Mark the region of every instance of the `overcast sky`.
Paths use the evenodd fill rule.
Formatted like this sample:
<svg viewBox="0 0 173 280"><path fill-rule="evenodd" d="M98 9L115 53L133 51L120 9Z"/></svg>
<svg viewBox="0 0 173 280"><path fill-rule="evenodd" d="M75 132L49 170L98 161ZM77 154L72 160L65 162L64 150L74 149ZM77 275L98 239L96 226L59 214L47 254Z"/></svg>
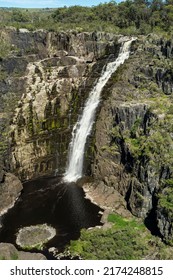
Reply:
<svg viewBox="0 0 173 280"><path fill-rule="evenodd" d="M79 5L84 6L88 6L97 5L101 3L108 2L109 2L109 0L105 1L107 0L4 0L2 1L0 0L0 7L12 7L31 8L47 8L45 7L51 8L62 7L66 5L67 6Z"/></svg>

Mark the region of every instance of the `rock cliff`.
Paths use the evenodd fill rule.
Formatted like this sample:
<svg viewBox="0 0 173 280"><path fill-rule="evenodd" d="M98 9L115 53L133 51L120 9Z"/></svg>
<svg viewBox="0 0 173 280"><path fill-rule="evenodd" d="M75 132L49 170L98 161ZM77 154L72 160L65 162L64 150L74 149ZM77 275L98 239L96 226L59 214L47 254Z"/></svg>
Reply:
<svg viewBox="0 0 173 280"><path fill-rule="evenodd" d="M93 147L94 152L92 168L91 172L95 179L104 183L107 188L112 187L122 195L126 201L128 209L137 217L141 217L155 234L160 234L170 244L173 239L172 224L173 226L172 213L173 206L172 193L172 177L173 149L172 126L172 84L173 78L171 70L172 65L172 61L169 59L171 55L171 43L166 42L155 36L151 35L144 39L140 37L133 46L133 52L128 60L111 78L103 94L104 98L97 119L95 130L95 137Z"/></svg>
<svg viewBox="0 0 173 280"><path fill-rule="evenodd" d="M173 176L172 172L173 160L173 131L172 122L173 114L172 91L173 79L172 66L172 56L173 42L153 35L145 37L140 36L132 46L130 58L125 62L111 78L103 91L103 97L98 111L96 123L86 151L86 174L92 175L97 184L98 192L100 185L105 195L114 189L121 201L133 215L142 218L153 233L160 235L166 243L173 244ZM23 30L6 29L1 31L0 36L7 46L11 46L6 56L1 57L0 65L1 69L0 86L0 126L1 137L0 148L1 158L6 169L10 169L23 180L57 172L58 176L63 174L67 160L67 153L72 128L80 113L89 91L99 75L106 61L117 57L120 46L118 42L119 36L101 33L54 33L42 31L30 32ZM6 135L10 135L9 142Z"/></svg>
<svg viewBox="0 0 173 280"><path fill-rule="evenodd" d="M67 152L71 134L71 130L81 108L87 96L88 92L99 75L106 60L117 55L119 50L118 36L100 33L51 33L42 31L36 32L28 32L24 30L17 31L9 29L2 32L1 37L9 44L13 46L10 57L1 60L1 70L8 76L1 79L2 86L1 99L3 95L18 96L13 107L14 112L13 116L10 115L11 120L10 126L11 169L23 180L51 173L56 171L59 175L63 173L67 160ZM2 121L4 122L5 115L2 115ZM14 81L15 77L17 80L15 85ZM6 116L6 124L9 116ZM11 102L14 103L14 97Z"/></svg>

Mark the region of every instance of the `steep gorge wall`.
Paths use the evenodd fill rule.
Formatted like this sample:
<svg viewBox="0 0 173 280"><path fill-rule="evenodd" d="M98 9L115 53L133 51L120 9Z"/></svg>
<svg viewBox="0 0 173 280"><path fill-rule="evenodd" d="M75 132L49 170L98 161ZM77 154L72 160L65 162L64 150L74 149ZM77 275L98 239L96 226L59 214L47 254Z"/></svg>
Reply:
<svg viewBox="0 0 173 280"><path fill-rule="evenodd" d="M129 59L112 77L103 93L105 97L98 115L95 130L95 142L93 146L94 152L92 168L91 172L96 181L100 181L105 184L105 189L113 188L123 196L127 203L127 207L135 216L140 217L150 223L151 230L158 230L165 241L172 245L173 239L173 146L173 131L172 122L173 118L172 87L173 78L172 71L172 43L152 35L145 38L139 38L133 47L134 51L131 55Z"/></svg>
<svg viewBox="0 0 173 280"><path fill-rule="evenodd" d="M5 151L5 165L23 180L56 172L61 175L64 171L67 160L67 151L71 136L71 131L90 89L100 74L102 68L107 60L117 56L120 46L118 42L119 36L100 33L48 33L43 31L35 32L17 31L9 29L1 32L1 37L6 43L11 45L10 55L1 58L0 65L1 69L0 86L0 124L1 135L0 152ZM90 173L100 186L104 186L105 196L109 189L114 189L125 199L127 207L133 214L145 220L153 215L151 221L157 228L163 238L167 243L172 244L173 240L173 177L172 173L173 153L173 129L172 125L173 111L172 97L173 79L172 66L173 46L172 42L161 39L157 36L151 35L146 38L140 37L132 47L132 52L130 57L110 79L103 92L103 100L101 104L90 145L89 156L92 150L92 161L88 160L91 164ZM4 148L5 139L10 130L10 147L8 143ZM11 156L11 160L7 160L7 154Z"/></svg>
<svg viewBox="0 0 173 280"><path fill-rule="evenodd" d="M3 102L1 119L3 124L6 117L6 126L10 127L10 169L23 180L43 175L49 174L56 171L60 175L63 173L67 162L67 153L73 125L76 121L81 108L93 84L99 75L107 59L113 57L117 56L120 45L118 41L119 36L101 33L51 33L42 31L34 32L30 32L23 30L6 29L1 32L1 37L5 44L11 47L9 55L1 59L1 69L3 74L1 78L1 82L2 88L0 97ZM9 119L7 112L9 105L10 95L12 112ZM6 106L4 100L6 96ZM10 123L7 122L11 119Z"/></svg>

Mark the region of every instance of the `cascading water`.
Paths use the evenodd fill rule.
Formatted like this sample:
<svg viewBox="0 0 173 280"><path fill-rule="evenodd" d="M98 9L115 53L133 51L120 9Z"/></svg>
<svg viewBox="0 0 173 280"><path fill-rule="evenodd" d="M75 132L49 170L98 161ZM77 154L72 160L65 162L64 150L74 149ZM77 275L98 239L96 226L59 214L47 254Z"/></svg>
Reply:
<svg viewBox="0 0 173 280"><path fill-rule="evenodd" d="M75 125L72 132L72 139L70 145L69 159L67 168L63 179L67 182L75 182L82 177L83 165L84 153L87 136L90 135L94 120L95 116L96 109L100 101L100 95L103 88L111 76L117 69L121 64L123 64L126 59L128 59L130 53L129 49L130 49L131 42L135 40L133 37L132 39L124 43L121 49L117 59L113 62L108 63L106 67L102 72L101 75L96 84L91 91L87 100L85 104L83 112L79 119Z"/></svg>

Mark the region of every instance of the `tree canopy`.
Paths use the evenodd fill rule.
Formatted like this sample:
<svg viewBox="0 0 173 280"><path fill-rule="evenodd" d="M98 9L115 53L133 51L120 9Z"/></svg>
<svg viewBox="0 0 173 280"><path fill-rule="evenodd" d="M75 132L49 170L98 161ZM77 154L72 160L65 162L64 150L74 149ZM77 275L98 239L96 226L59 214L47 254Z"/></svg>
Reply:
<svg viewBox="0 0 173 280"><path fill-rule="evenodd" d="M112 0L112 1L89 7L85 7L77 5L69 7L63 7L55 9L42 9L38 10L30 9L0 9L0 13L1 25L10 25L20 27L25 27L30 29L43 28L49 30L53 30L57 31L71 29L69 30L86 31L102 31L126 34L147 34L151 32L172 32L173 16L173 0L128 0L118 3Z"/></svg>

